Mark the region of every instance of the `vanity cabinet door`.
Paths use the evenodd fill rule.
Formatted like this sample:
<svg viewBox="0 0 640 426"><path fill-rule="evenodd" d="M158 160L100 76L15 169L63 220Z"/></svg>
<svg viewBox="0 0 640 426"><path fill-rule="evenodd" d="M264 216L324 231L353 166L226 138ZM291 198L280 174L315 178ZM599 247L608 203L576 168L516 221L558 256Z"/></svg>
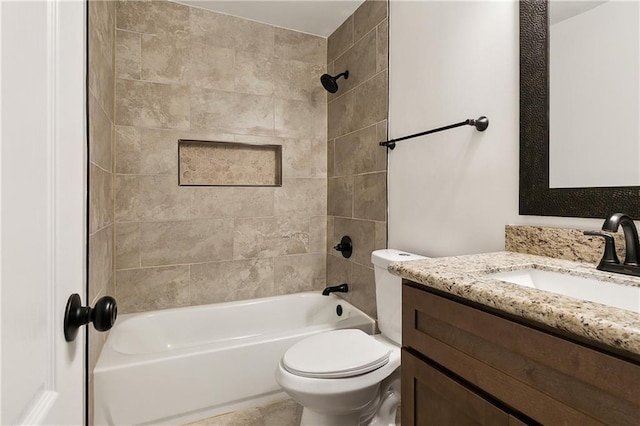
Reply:
<svg viewBox="0 0 640 426"><path fill-rule="evenodd" d="M479 395L427 363L415 357L403 348L402 355L402 368L403 372L402 385L403 404L402 411L402 425L430 426L455 425L459 426L484 425L499 426L520 425L524 424Z"/></svg>
<svg viewBox="0 0 640 426"><path fill-rule="evenodd" d="M425 290L403 285L403 346L438 365L482 393L540 424L595 425L640 425L640 366L636 361L622 359L494 314Z"/></svg>

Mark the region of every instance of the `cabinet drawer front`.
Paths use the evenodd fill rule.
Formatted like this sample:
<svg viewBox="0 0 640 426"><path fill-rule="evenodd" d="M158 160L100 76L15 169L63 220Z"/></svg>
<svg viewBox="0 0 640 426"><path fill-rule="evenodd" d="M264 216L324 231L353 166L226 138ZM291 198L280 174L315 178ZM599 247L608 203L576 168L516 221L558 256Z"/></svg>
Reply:
<svg viewBox="0 0 640 426"><path fill-rule="evenodd" d="M403 290L403 344L416 350L479 388L483 389L507 405L544 424L596 424L637 425L640 418L640 367L636 365L557 337L426 291L404 285Z"/></svg>
<svg viewBox="0 0 640 426"><path fill-rule="evenodd" d="M402 386L403 403L402 412L402 425L434 426L451 425L476 425L509 426L511 416L507 413L456 381L436 369L432 366L420 360L403 349L402 358L403 379Z"/></svg>

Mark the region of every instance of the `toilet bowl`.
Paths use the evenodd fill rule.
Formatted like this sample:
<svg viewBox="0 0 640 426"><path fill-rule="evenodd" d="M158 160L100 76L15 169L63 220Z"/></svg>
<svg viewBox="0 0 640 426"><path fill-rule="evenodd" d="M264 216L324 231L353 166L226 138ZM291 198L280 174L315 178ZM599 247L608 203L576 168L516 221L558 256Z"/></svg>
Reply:
<svg viewBox="0 0 640 426"><path fill-rule="evenodd" d="M424 259L424 257L392 249L376 250L372 253L375 275L378 324L381 334L371 336L358 329L344 329L318 334L302 340L289 348L281 360L276 371L276 380L293 399L304 407L301 426L316 426L395 425L396 410L400 400L401 297L401 278L388 272L387 267L391 262Z"/></svg>
<svg viewBox="0 0 640 426"><path fill-rule="evenodd" d="M309 370L314 370L314 377L300 374L299 370L292 372L286 360L287 353L278 366L276 377L279 383L292 398L304 407L302 425L316 425L349 426L365 424L376 414L380 401L381 387L383 381L391 376L400 367L400 347L379 335L370 336L359 330L335 330L361 334L361 336L329 332L320 334L325 342L331 344L322 350L309 354ZM373 348L377 355L384 351L386 358L381 366L367 372L362 372L370 369L371 365L365 366L353 362L350 369L343 369L342 366L324 365L326 377L322 377L321 369L313 362L335 349L340 353L341 345L346 339L351 339L351 343L365 343L366 348ZM399 379L397 389L385 389L399 392ZM352 358L345 355L345 362ZM312 338L298 342L303 344ZM356 358L364 353L354 354ZM291 349L301 349L295 345ZM362 356L358 361L365 361ZM298 351L301 356L304 351ZM395 420L395 409L393 415Z"/></svg>

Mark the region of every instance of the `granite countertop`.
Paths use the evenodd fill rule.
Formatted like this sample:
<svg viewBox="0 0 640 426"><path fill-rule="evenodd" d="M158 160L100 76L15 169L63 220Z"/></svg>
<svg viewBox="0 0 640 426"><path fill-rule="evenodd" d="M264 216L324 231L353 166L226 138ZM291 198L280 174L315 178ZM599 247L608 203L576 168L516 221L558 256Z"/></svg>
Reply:
<svg viewBox="0 0 640 426"><path fill-rule="evenodd" d="M640 314L634 312L525 287L491 278L487 274L526 268L549 270L631 286L640 286L640 278L598 271L593 264L511 252L496 252L481 254L439 258L393 263L388 267L391 272L414 282L532 321L552 327L613 348L640 355Z"/></svg>

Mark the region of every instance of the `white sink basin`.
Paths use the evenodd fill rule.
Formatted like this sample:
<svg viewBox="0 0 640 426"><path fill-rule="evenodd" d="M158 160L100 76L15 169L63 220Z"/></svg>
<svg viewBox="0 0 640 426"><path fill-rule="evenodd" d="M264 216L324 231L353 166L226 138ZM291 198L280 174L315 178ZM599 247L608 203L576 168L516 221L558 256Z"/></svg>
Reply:
<svg viewBox="0 0 640 426"><path fill-rule="evenodd" d="M499 280L523 286L572 297L577 299L595 302L634 312L640 313L640 287L619 284L587 278L579 277L557 272L529 268L518 270L489 274L488 276Z"/></svg>

